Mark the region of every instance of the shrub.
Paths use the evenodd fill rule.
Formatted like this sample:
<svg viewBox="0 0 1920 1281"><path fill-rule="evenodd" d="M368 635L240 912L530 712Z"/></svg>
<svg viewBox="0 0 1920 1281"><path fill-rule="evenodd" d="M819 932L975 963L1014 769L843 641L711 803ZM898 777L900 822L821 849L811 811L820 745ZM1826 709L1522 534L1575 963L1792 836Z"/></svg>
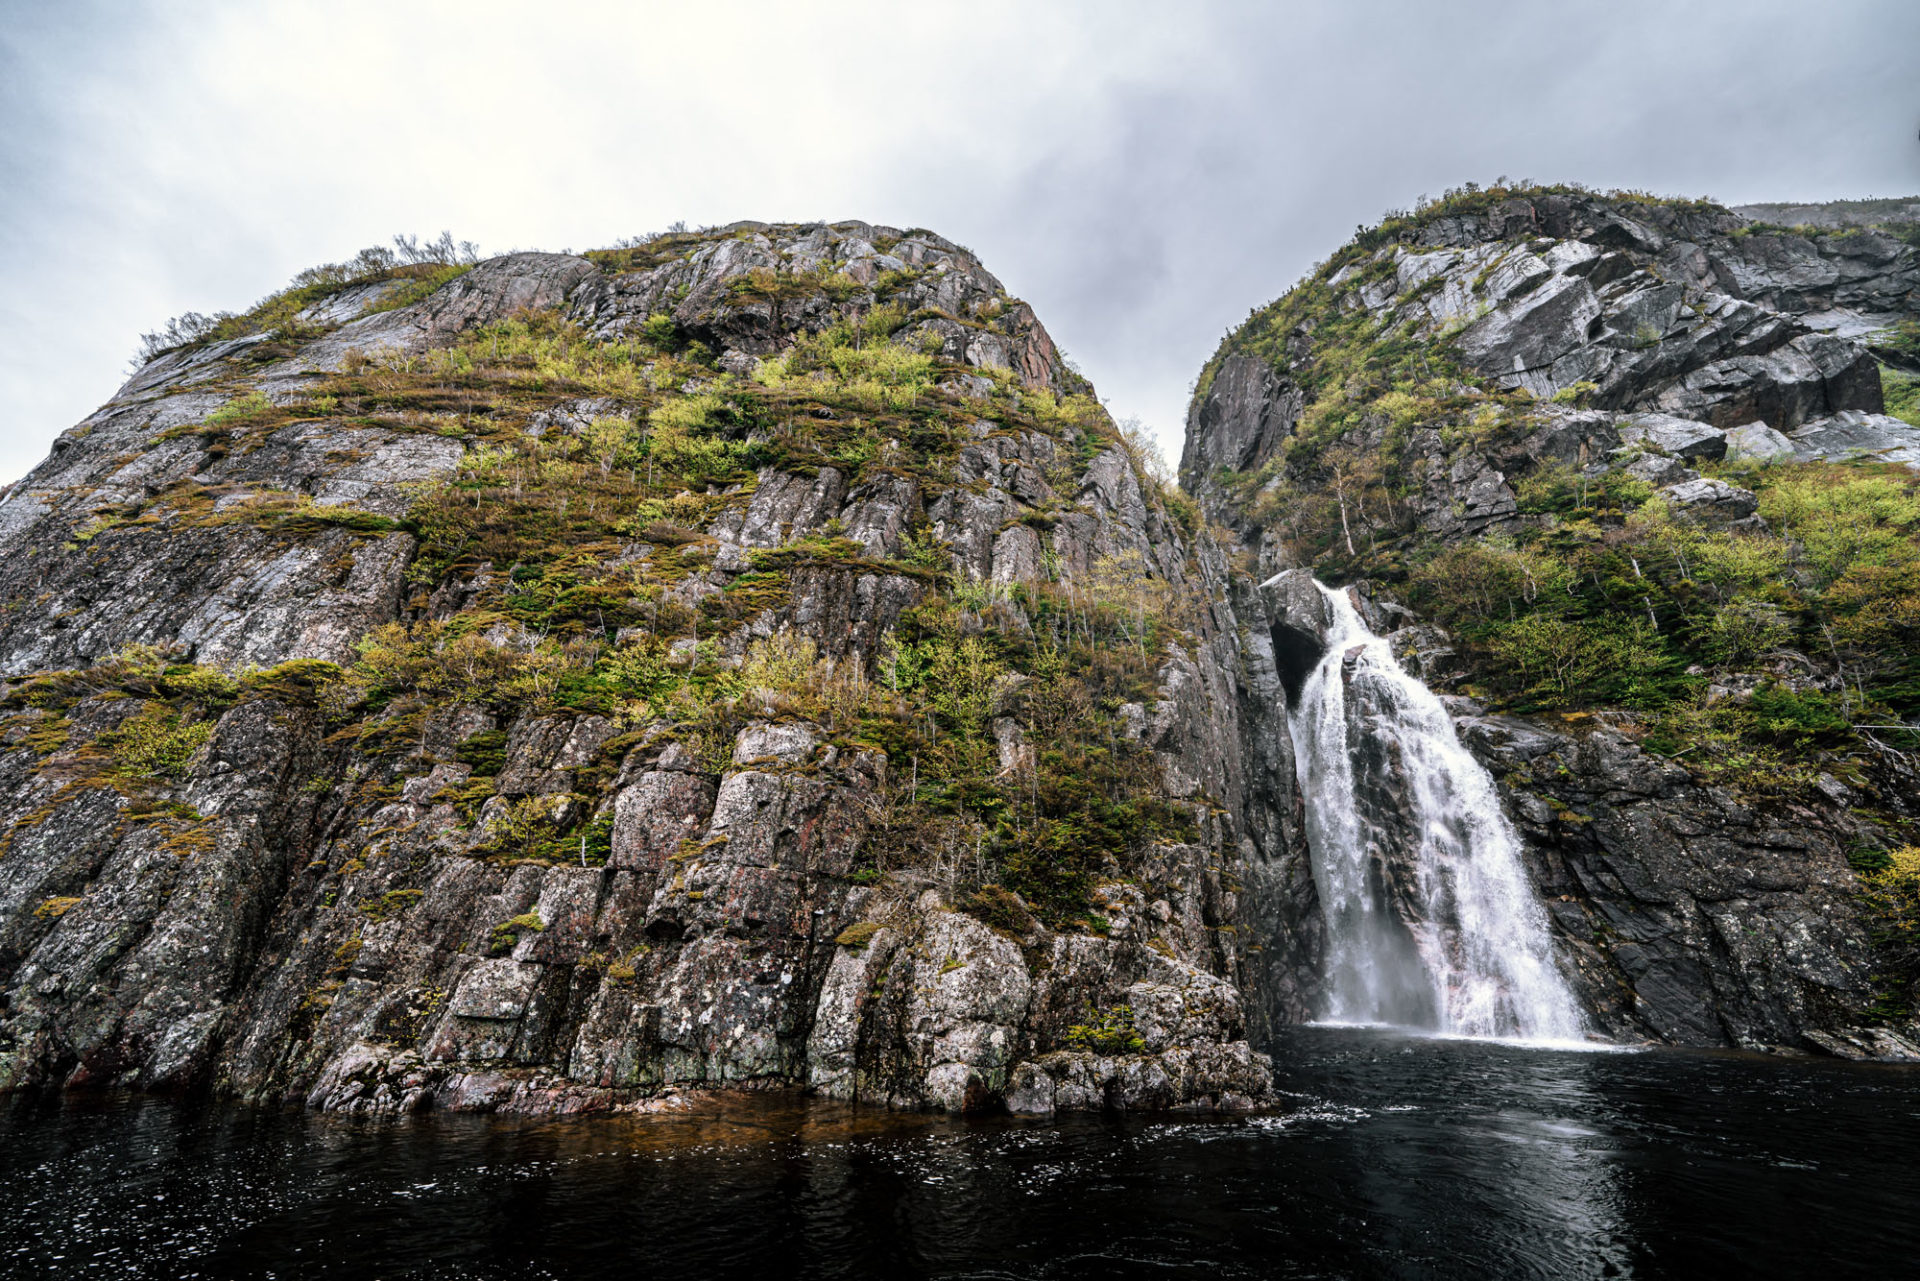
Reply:
<svg viewBox="0 0 1920 1281"><path fill-rule="evenodd" d="M1895 372L1883 365L1881 372L1882 389L1886 412L1920 428L1920 378Z"/></svg>
<svg viewBox="0 0 1920 1281"><path fill-rule="evenodd" d="M998 684L1006 669L985 639L969 636L955 641L938 638L925 643L926 687L933 709L949 727L964 735L977 734L993 710Z"/></svg>
<svg viewBox="0 0 1920 1281"><path fill-rule="evenodd" d="M1024 934L1034 919L1018 895L1000 885L990 884L982 887L968 898L962 909L990 927L1016 935Z"/></svg>
<svg viewBox="0 0 1920 1281"><path fill-rule="evenodd" d="M1834 743L1845 739L1851 734L1851 724L1838 700L1817 691L1796 691L1771 683L1755 689L1746 706L1758 720L1760 732L1773 741L1792 746L1813 742Z"/></svg>
<svg viewBox="0 0 1920 1281"><path fill-rule="evenodd" d="M1826 467L1779 479L1760 493L1759 514L1797 539L1823 584L1834 582L1856 565L1894 567L1913 563L1917 554L1910 532L1920 525L1920 497L1916 497L1908 480L1891 475Z"/></svg>
<svg viewBox="0 0 1920 1281"><path fill-rule="evenodd" d="M1100 1011L1089 1006L1086 1022L1069 1027L1063 1039L1070 1048L1104 1055L1144 1053L1146 1046L1135 1027L1134 1014L1130 1005L1122 1003Z"/></svg>
<svg viewBox="0 0 1920 1281"><path fill-rule="evenodd" d="M1887 1016L1904 1017L1913 1013L1916 990L1920 985L1920 847L1908 846L1886 851L1881 869L1861 876L1862 898L1870 916L1872 935L1884 970L1879 977L1887 993L1878 1012Z"/></svg>
<svg viewBox="0 0 1920 1281"><path fill-rule="evenodd" d="M231 319L231 313L221 312L212 316L190 311L179 316L169 319L160 330L142 333L135 357L136 364L144 364L169 351L198 342L211 335L223 321Z"/></svg>
<svg viewBox="0 0 1920 1281"><path fill-rule="evenodd" d="M184 773L195 754L211 735L213 727L210 722L185 723L177 709L163 702L149 701L115 729L100 735L100 742L110 748L115 762L115 772L129 778L151 777L172 778Z"/></svg>
<svg viewBox="0 0 1920 1281"><path fill-rule="evenodd" d="M700 483L709 477L731 471L745 455L744 447L711 434L715 419L726 409L720 398L709 393L699 393L669 401L649 414L650 433L644 447L646 456L667 472L682 475L691 483Z"/></svg>
<svg viewBox="0 0 1920 1281"><path fill-rule="evenodd" d="M1779 608L1768 602L1744 598L1739 598L1713 612L1702 634L1702 649L1718 662L1732 666L1754 659L1781 648L1791 639L1792 630Z"/></svg>
<svg viewBox="0 0 1920 1281"><path fill-rule="evenodd" d="M650 316L641 327L641 336L652 347L663 352L670 352L678 348L681 340L679 326L670 315L656 313Z"/></svg>
<svg viewBox="0 0 1920 1281"><path fill-rule="evenodd" d="M659 636L648 634L608 650L597 661L594 671L623 696L643 700L656 700L672 690L681 680L670 664L666 643Z"/></svg>
<svg viewBox="0 0 1920 1281"><path fill-rule="evenodd" d="M819 676L816 646L812 640L798 633L787 631L753 643L749 648L739 672L740 682L746 689L763 688L778 692L797 693L812 689Z"/></svg>
<svg viewBox="0 0 1920 1281"><path fill-rule="evenodd" d="M1630 706L1656 706L1667 700L1661 677L1675 665L1658 634L1644 619L1570 621L1533 613L1496 629L1488 644L1492 654L1526 681L1525 694L1552 707L1614 702Z"/></svg>

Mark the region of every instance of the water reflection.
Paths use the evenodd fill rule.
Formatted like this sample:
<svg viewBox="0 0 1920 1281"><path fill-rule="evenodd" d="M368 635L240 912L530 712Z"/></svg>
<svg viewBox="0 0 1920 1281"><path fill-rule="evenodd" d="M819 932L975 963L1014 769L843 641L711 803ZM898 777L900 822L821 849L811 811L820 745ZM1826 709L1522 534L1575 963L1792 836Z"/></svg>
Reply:
<svg viewBox="0 0 1920 1281"><path fill-rule="evenodd" d="M1920 1138L1920 1072L1724 1055L1570 1053L1313 1027L1292 1032L1278 1062L1289 1107L1248 1120L1083 1118L1049 1124L907 1116L757 1097L646 1117L541 1123L427 1116L397 1124L238 1109L139 1104L0 1106L0 1272L8 1275L321 1277L844 1276L1061 1277L1870 1275L1920 1250L1920 1181L1909 1158Z"/></svg>
<svg viewBox="0 0 1920 1281"><path fill-rule="evenodd" d="M1390 1256L1447 1274L1468 1274L1473 1259L1527 1260L1530 1266L1560 1276L1619 1276L1631 1271L1635 1248L1612 1137L1623 1127L1593 1077L1609 1070L1611 1055L1353 1029L1319 1038L1324 1053L1295 1072L1309 1084L1338 1097L1371 1100L1365 1121L1338 1146L1346 1166L1339 1175L1368 1209L1367 1226ZM1377 1086L1387 1080L1398 1086L1388 1098Z"/></svg>

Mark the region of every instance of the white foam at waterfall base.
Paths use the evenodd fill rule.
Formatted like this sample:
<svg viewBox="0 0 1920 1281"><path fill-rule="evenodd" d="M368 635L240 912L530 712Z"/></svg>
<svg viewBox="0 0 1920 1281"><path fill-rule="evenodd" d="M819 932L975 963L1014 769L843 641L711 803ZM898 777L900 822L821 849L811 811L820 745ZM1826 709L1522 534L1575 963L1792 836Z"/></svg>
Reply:
<svg viewBox="0 0 1920 1281"><path fill-rule="evenodd" d="M1401 670L1385 642L1368 631L1345 593L1318 585L1331 615L1325 652L1289 713L1313 869L1327 931L1323 1016L1328 1022L1396 1025L1450 1035L1580 1044L1587 1033L1578 1006L1554 961L1546 914L1526 877L1518 835L1502 812L1491 775L1461 746L1447 711L1424 685ZM1391 831L1393 815L1374 824L1353 776L1356 757L1389 763L1402 774L1415 829L1403 838L1414 849L1395 852L1403 882L1395 888L1416 905L1411 924L1390 908L1384 858L1375 858L1372 831Z"/></svg>

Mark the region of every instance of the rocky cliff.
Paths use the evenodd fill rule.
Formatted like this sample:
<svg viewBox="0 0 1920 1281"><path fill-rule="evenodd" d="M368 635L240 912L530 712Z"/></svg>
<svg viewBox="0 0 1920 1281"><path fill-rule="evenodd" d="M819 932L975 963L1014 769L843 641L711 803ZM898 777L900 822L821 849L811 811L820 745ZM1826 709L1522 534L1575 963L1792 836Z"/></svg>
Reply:
<svg viewBox="0 0 1920 1281"><path fill-rule="evenodd" d="M1769 227L1710 204L1555 189L1463 191L1369 230L1227 339L1204 371L1191 409L1181 480L1224 534L1239 584L1281 575L1266 593L1238 591L1242 616L1271 632L1282 675L1312 667L1321 645L1318 594L1289 588L1289 569L1352 585L1357 605L1410 669L1452 693L1460 733L1498 778L1552 916L1558 951L1597 1027L1614 1038L1913 1056L1911 924L1898 909L1920 793L1910 756L1920 720L1914 664L1920 578L1920 417L1912 413L1920 274L1909 225ZM1299 979L1267 988L1296 1017L1316 964L1311 885L1269 900Z"/></svg>
<svg viewBox="0 0 1920 1281"><path fill-rule="evenodd" d="M1216 710L1248 696L1224 564L1181 499L1151 478L1034 315L963 249L925 230L746 223L595 252L403 263L381 252L313 272L247 314L188 327L0 501L0 1084L192 1089L348 1111L604 1109L691 1087L793 1088L904 1107L1243 1107L1267 1090L1267 1064L1247 1042L1248 863L1291 799Z"/></svg>
<svg viewBox="0 0 1920 1281"><path fill-rule="evenodd" d="M1324 946L1285 711L1323 647L1322 599L1305 574L1348 585L1362 617L1451 707L1523 835L1562 963L1596 1030L1614 1038L1910 1055L1920 877L1912 746L1920 705L1920 432L1914 428L1920 267L1903 228L1774 228L1711 205L1558 189L1466 191L1368 230L1228 339L1200 376L1177 491L1157 480L1032 314L965 250L923 229L745 223L586 253L404 261L380 252L311 272L246 314L175 329L121 391L0 501L0 1086L187 1088L350 1111L614 1109L690 1088L789 1088L900 1107L1240 1108L1269 1090L1262 1045L1314 1011ZM1392 778L1367 779L1367 804L1396 805Z"/></svg>

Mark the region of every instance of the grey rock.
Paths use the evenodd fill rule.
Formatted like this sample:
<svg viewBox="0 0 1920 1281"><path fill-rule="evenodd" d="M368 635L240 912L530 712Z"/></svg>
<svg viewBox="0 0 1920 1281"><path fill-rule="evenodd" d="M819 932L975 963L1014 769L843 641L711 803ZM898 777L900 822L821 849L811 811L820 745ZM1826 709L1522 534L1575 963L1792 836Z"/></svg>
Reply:
<svg viewBox="0 0 1920 1281"><path fill-rule="evenodd" d="M1844 412L1808 423L1790 433L1795 457L1802 459L1842 460L1854 457L1866 457L1881 461L1902 463L1920 469L1920 429L1888 415Z"/></svg>
<svg viewBox="0 0 1920 1281"><path fill-rule="evenodd" d="M715 789L706 779L682 771L646 772L619 793L615 807L610 866L654 873L679 851L683 843L703 833L713 812Z"/></svg>
<svg viewBox="0 0 1920 1281"><path fill-rule="evenodd" d="M1763 422L1756 422L1729 429L1726 433L1728 459L1746 458L1767 460L1791 457L1795 451L1794 443L1781 433L1776 431Z"/></svg>
<svg viewBox="0 0 1920 1281"><path fill-rule="evenodd" d="M735 764L749 767L769 763L787 765L805 764L813 759L819 739L814 729L806 725L793 722L753 724L740 731L735 742L733 758Z"/></svg>
<svg viewBox="0 0 1920 1281"><path fill-rule="evenodd" d="M1457 342L1463 355L1480 371L1497 376L1518 375L1552 366L1556 361L1586 343L1589 328L1602 316L1602 306L1591 285L1580 276L1554 276L1514 304L1496 309L1461 333Z"/></svg>
<svg viewBox="0 0 1920 1281"><path fill-rule="evenodd" d="M1187 451L1182 460L1182 470L1209 473L1218 467L1242 472L1259 466L1291 430L1305 402L1299 392L1281 381L1264 360L1236 355L1224 361L1206 398L1196 403L1197 420L1187 433Z"/></svg>
<svg viewBox="0 0 1920 1281"><path fill-rule="evenodd" d="M1674 457L1688 461L1720 459L1727 453L1727 434L1706 424L1657 413L1639 414L1623 423L1619 430L1620 437L1625 444L1649 446Z"/></svg>
<svg viewBox="0 0 1920 1281"><path fill-rule="evenodd" d="M1728 523L1744 519L1753 514L1758 502L1752 491L1739 488L1714 478L1698 478L1667 486L1660 491L1676 510L1688 518L1709 523Z"/></svg>
<svg viewBox="0 0 1920 1281"><path fill-rule="evenodd" d="M1635 458L1624 469L1628 474L1657 487L1672 485L1694 480L1699 474L1671 455L1657 454L1644 454Z"/></svg>

